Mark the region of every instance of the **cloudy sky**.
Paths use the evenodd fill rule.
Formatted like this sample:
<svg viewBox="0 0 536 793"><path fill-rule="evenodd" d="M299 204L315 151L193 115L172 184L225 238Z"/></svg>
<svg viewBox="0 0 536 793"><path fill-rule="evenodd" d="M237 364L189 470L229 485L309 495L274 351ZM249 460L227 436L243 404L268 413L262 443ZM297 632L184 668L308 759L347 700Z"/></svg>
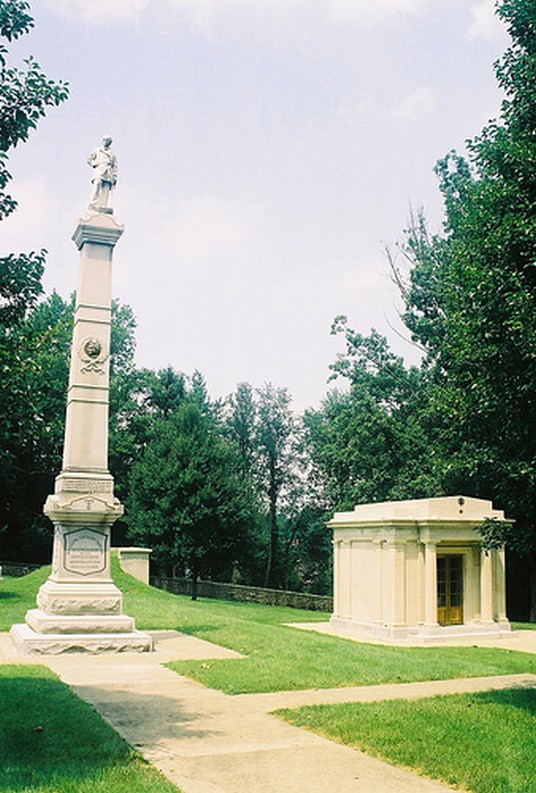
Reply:
<svg viewBox="0 0 536 793"><path fill-rule="evenodd" d="M77 252L69 236L88 203L91 175L85 159L106 132L112 136L121 171L113 204L126 232L115 249L114 296L132 306L138 321L138 364L156 369L169 365L188 374L202 370L213 397L228 395L240 381L289 387L298 409L317 404L325 393L330 364L342 348L342 339L329 336L333 317L346 313L351 326L365 334L373 327L389 337L396 352L415 361L415 350L398 336L397 293L390 283L384 249L402 240L410 209L424 207L433 231L441 228L442 208L432 167L451 148L463 151L464 143L498 112L501 99L491 66L508 45L507 33L493 14L494 0L32 0L35 30L11 47L12 63L32 52L49 78L69 80L72 96L61 108L52 110L27 143L15 149L11 158L12 190L21 208L1 226L0 253L45 247L49 252L45 287L67 297L76 286Z"/></svg>

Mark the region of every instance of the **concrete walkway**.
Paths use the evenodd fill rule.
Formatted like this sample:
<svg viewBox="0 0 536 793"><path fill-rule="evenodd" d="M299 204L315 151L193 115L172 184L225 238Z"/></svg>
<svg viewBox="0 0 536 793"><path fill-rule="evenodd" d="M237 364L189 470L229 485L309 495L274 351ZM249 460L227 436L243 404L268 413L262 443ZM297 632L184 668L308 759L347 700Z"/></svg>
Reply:
<svg viewBox="0 0 536 793"><path fill-rule="evenodd" d="M516 675L503 677L265 694L229 696L179 676L161 665L170 659L237 657L237 653L173 631L154 632L157 648L153 654L86 657L82 655L24 659L23 663L45 663L84 700L92 704L123 737L185 793L351 793L439 793L450 788L374 759L358 751L337 744L280 721L268 712L273 709L325 702L360 701L536 685L536 675ZM0 637L0 663L20 663L5 634Z"/></svg>
<svg viewBox="0 0 536 793"><path fill-rule="evenodd" d="M305 623L288 623L292 627L339 637L352 641L389 646L410 647L472 646L489 647L512 650L523 652L536 653L536 630L514 630L510 632L504 632L496 636L472 634L468 636L456 635L448 637L442 636L440 642L427 641L422 638L411 637L399 640L391 640L365 633L356 633L335 627L330 622L309 622Z"/></svg>

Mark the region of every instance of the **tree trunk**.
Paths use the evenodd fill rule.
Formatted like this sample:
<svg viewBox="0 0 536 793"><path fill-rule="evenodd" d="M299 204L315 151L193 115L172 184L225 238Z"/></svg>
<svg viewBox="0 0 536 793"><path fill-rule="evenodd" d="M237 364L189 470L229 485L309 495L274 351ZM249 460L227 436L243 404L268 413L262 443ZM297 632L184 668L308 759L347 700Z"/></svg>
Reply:
<svg viewBox="0 0 536 793"><path fill-rule="evenodd" d="M192 575L191 598L192 601L196 601L198 596L198 568L197 559L193 558L191 567Z"/></svg>
<svg viewBox="0 0 536 793"><path fill-rule="evenodd" d="M275 509L270 504L270 511L269 535L268 550L268 554L264 585L265 588L273 586L274 569L276 560L278 534L277 519Z"/></svg>
<svg viewBox="0 0 536 793"><path fill-rule="evenodd" d="M290 536L287 540L285 546L284 560L283 573L283 585L286 590L290 589L289 588L288 576L289 572L290 550L297 534L299 526L299 519L296 519L292 530Z"/></svg>
<svg viewBox="0 0 536 793"><path fill-rule="evenodd" d="M272 455L269 464L269 489L268 493L269 499L269 533L268 554L264 585L265 588L274 585L274 574L276 562L278 539L277 512L277 506L278 490L276 482L277 473L275 459Z"/></svg>

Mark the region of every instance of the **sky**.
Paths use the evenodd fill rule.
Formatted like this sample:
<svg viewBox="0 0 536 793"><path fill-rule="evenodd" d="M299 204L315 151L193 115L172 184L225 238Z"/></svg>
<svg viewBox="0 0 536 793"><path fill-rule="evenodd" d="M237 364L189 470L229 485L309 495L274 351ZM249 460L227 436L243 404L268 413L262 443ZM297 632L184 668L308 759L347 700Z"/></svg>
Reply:
<svg viewBox="0 0 536 793"><path fill-rule="evenodd" d="M492 68L510 42L503 24L495 16L492 0L32 0L35 29L9 47L12 66L32 53L49 78L70 82L70 100L53 109L10 158L11 190L20 208L0 226L0 253L48 249L44 287L67 298L76 287L78 254L70 237L89 200L91 173L85 159L106 133L112 136L119 165L119 181L113 197L116 217L126 229L114 252L114 298L131 306L137 319L137 365L157 369L170 366L189 375L201 370L212 398L224 397L246 380L257 388L267 381L290 390L296 410L318 406L328 389L329 365L344 348L343 339L329 334L334 317L345 314L351 327L364 334L374 328L389 338L393 350L412 364L419 357L398 317L402 304L390 279L386 247L395 255L412 212L424 209L431 231L440 232L443 210L433 165L453 148L463 154L465 142L499 113L501 99Z"/></svg>

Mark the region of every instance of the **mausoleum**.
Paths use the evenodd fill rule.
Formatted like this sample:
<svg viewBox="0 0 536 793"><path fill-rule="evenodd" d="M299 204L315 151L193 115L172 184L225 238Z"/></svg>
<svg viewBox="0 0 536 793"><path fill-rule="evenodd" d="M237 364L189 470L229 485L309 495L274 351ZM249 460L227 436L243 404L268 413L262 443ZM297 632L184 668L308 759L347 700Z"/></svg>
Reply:
<svg viewBox="0 0 536 793"><path fill-rule="evenodd" d="M421 639L426 643L461 637L490 635L495 636L511 631L505 608L505 572L503 549L481 550L478 529L487 518L505 521L504 512L494 509L490 501L460 496L434 498L358 505L353 511L336 513L328 525L333 531L334 555L334 609L331 622L337 628L354 634L368 634L393 640Z"/></svg>

